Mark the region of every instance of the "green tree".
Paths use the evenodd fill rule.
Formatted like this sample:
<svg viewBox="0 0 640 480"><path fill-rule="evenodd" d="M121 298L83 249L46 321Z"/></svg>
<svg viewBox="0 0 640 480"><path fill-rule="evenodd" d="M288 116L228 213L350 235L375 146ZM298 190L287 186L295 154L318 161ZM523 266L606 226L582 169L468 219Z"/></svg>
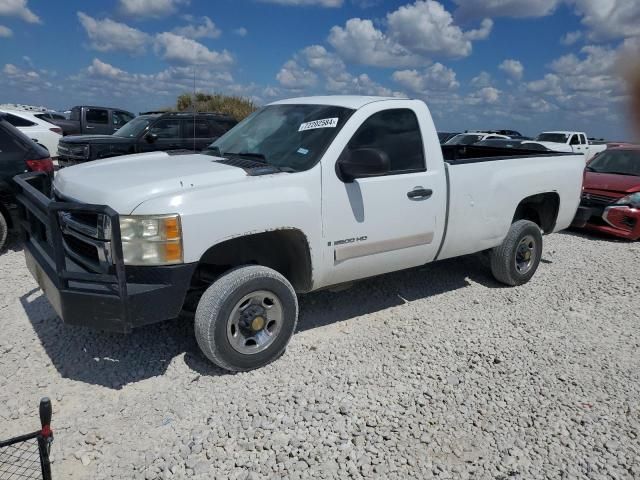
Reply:
<svg viewBox="0 0 640 480"><path fill-rule="evenodd" d="M202 92L197 92L193 94L186 93L179 96L176 103L176 109L179 111L190 111L205 112L215 112L225 114L231 116L239 121L243 119L257 109L255 103L250 99L238 96L231 96L220 94L209 94Z"/></svg>

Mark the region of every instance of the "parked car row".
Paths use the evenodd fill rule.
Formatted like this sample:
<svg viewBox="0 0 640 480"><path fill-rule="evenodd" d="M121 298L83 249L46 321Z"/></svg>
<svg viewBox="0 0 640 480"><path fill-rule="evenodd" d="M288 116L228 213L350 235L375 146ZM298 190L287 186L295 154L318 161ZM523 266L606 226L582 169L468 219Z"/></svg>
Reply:
<svg viewBox="0 0 640 480"><path fill-rule="evenodd" d="M626 145L607 149L588 163L585 171L581 203L573 223L575 227L601 232L630 240L640 240L640 146Z"/></svg>
<svg viewBox="0 0 640 480"><path fill-rule="evenodd" d="M13 176L26 172L44 172L48 174L53 174L53 162L47 149L34 141L15 127L8 119L9 115L0 113L0 252L6 243L9 230L17 226L16 213L16 206L13 181Z"/></svg>
<svg viewBox="0 0 640 480"><path fill-rule="evenodd" d="M58 162L61 167L69 166L88 161L122 155L152 151L191 150L199 151L205 148L238 123L231 116L209 113L186 113L170 112L141 115L130 121L111 135L89 135L67 136L60 140L58 148Z"/></svg>
<svg viewBox="0 0 640 480"><path fill-rule="evenodd" d="M3 114L4 120L20 130L23 133L46 148L52 157L57 156L58 143L62 135L62 129L46 120L40 118L36 112L13 110L6 110L0 109L0 113Z"/></svg>
<svg viewBox="0 0 640 480"><path fill-rule="evenodd" d="M548 151L567 153L575 153L584 155L586 163L599 153L607 149L608 144L603 141L594 141L588 140L584 132L555 131L543 132L534 139L522 135L518 132L513 130L491 130L487 131L468 131L458 134L439 132L440 143L444 145L481 145L484 141L505 140L502 146L506 148L518 148L531 150Z"/></svg>

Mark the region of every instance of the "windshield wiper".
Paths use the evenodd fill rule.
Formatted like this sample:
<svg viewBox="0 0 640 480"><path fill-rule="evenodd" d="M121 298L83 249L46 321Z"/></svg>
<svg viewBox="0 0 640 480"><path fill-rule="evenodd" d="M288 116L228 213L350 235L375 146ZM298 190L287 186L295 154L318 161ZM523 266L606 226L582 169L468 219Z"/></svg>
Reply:
<svg viewBox="0 0 640 480"><path fill-rule="evenodd" d="M259 160L262 163L267 163L266 157L264 154L251 152L224 152L224 156L232 155L230 156L246 157Z"/></svg>

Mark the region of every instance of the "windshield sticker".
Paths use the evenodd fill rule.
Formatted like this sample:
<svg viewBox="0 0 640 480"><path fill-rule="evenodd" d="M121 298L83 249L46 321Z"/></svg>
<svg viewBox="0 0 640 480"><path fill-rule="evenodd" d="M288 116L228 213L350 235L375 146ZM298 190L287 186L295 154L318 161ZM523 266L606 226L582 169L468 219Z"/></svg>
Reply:
<svg viewBox="0 0 640 480"><path fill-rule="evenodd" d="M304 148L299 148L297 151L297 153L304 155L307 155L309 152L309 150Z"/></svg>
<svg viewBox="0 0 640 480"><path fill-rule="evenodd" d="M300 132L308 130L323 128L336 128L338 123L338 118L327 118L301 124L298 131Z"/></svg>

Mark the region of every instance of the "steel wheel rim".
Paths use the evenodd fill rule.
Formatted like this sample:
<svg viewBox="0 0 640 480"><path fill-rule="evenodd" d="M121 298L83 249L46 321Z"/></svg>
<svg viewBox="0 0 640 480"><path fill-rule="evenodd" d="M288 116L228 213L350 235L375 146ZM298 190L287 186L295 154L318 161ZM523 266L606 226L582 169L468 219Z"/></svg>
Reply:
<svg viewBox="0 0 640 480"><path fill-rule="evenodd" d="M536 252L536 242L533 236L527 235L520 241L516 249L515 262L516 271L520 274L523 275L527 274L532 268L535 262L537 253Z"/></svg>
<svg viewBox="0 0 640 480"><path fill-rule="evenodd" d="M233 349L242 354L249 355L260 353L272 345L282 328L283 320L283 310L282 303L275 293L265 290L259 290L245 295L235 304L227 322L227 338Z"/></svg>

